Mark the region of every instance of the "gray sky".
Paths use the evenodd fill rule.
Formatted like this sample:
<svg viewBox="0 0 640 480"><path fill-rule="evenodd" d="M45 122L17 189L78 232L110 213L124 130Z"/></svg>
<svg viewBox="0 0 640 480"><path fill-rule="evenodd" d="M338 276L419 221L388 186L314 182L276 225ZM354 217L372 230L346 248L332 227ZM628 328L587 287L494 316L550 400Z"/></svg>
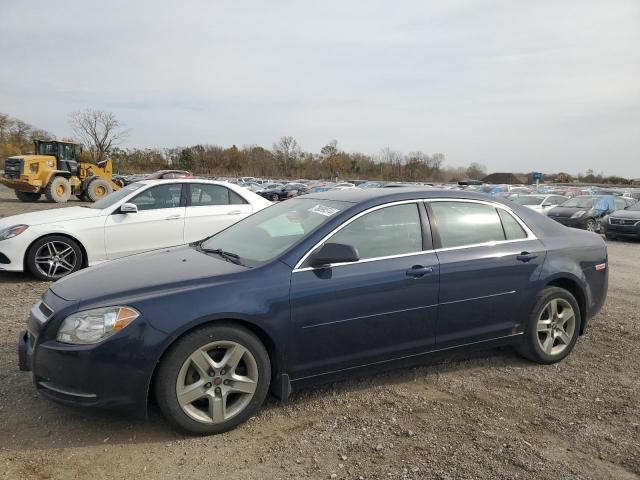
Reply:
<svg viewBox="0 0 640 480"><path fill-rule="evenodd" d="M61 136L68 135L67 113L88 107L113 111L132 132L126 146L162 147L200 143L271 146L282 135L293 135L305 150L316 151L334 137L344 150L374 153L387 146L402 151L443 152L452 166L478 161L493 171L583 171L587 170L640 178L640 2L636 0L440 1L411 0L235 1L125 1L89 2L85 0L25 1L0 0L0 110Z"/></svg>

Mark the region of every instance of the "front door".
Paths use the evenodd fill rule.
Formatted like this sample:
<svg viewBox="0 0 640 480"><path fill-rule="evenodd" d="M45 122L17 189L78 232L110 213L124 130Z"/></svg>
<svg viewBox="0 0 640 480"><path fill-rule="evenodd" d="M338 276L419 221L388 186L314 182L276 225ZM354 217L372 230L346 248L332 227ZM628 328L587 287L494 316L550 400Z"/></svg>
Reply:
<svg viewBox="0 0 640 480"><path fill-rule="evenodd" d="M301 378L328 371L337 370L423 352L431 349L434 343L438 293L438 264L436 255L425 247L418 203L405 203L374 210L354 220L332 236L327 242L350 244L358 250L360 261L321 269L301 268L292 273L291 290L291 307L293 327L291 370L293 378Z"/></svg>
<svg viewBox="0 0 640 480"><path fill-rule="evenodd" d="M430 202L430 213L440 267L440 291L436 341L438 349L512 335L520 331L528 313L527 299L531 297L529 290L531 283L536 280L545 257L545 250L541 242L533 237L507 210L495 205L477 202L448 201L444 202Z"/></svg>
<svg viewBox="0 0 640 480"><path fill-rule="evenodd" d="M138 207L138 213L121 213L117 211L108 216L105 225L105 242L108 259L113 259L136 253L185 243L184 239L185 207L182 198L182 183L165 183L156 185L141 192L128 202L134 204Z"/></svg>

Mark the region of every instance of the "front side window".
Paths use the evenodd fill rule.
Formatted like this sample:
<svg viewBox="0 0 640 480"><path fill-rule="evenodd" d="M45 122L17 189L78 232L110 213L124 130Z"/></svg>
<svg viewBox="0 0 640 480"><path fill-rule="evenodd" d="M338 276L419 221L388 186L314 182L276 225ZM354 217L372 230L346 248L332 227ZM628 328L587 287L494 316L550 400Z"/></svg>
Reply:
<svg viewBox="0 0 640 480"><path fill-rule="evenodd" d="M246 204L247 202L239 195L222 185L208 184L191 184L191 206L211 206L237 204Z"/></svg>
<svg viewBox="0 0 640 480"><path fill-rule="evenodd" d="M418 252L422 251L422 228L417 204L412 203L386 207L370 212L355 220L332 236L327 242L351 245L357 249L360 259L366 259Z"/></svg>
<svg viewBox="0 0 640 480"><path fill-rule="evenodd" d="M121 200L130 195L137 190L143 187L144 185L140 183L132 183L122 188L91 204L89 208L96 209L105 209L110 207L114 205Z"/></svg>
<svg viewBox="0 0 640 480"><path fill-rule="evenodd" d="M511 239L526 238L526 233L513 217L507 213L505 228L497 208L489 205L466 202L445 201L447 202L432 202L431 206L441 243L441 248L449 248L474 245ZM518 232L518 226L522 231Z"/></svg>
<svg viewBox="0 0 640 480"><path fill-rule="evenodd" d="M180 207L182 184L174 183L169 184L164 184L155 186L148 189L133 198L128 202L136 205L139 211L172 208Z"/></svg>

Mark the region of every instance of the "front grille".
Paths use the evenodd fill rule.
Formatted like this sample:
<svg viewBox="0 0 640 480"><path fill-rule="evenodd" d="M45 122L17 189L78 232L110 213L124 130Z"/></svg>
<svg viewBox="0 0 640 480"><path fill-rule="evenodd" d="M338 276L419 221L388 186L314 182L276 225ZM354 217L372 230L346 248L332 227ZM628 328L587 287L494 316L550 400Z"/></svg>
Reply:
<svg viewBox="0 0 640 480"><path fill-rule="evenodd" d="M23 172L23 158L7 158L5 161L4 172L4 176L10 178L15 178L19 177Z"/></svg>
<svg viewBox="0 0 640 480"><path fill-rule="evenodd" d="M613 225L630 226L634 226L639 223L640 223L640 220L636 219L628 219L616 218L610 217L609 222Z"/></svg>

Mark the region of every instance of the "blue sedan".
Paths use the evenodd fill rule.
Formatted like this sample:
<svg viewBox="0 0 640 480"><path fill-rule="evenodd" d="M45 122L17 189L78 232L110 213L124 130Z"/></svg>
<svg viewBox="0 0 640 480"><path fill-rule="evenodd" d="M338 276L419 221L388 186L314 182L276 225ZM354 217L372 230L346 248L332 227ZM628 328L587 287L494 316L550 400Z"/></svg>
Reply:
<svg viewBox="0 0 640 480"><path fill-rule="evenodd" d="M36 389L52 400L79 406L115 407L145 414L152 395L169 422L190 433L208 434L226 431L246 420L260 408L269 390L282 400L302 385L423 361L428 355L470 347L512 344L526 358L546 365L565 359L605 300L608 281L607 251L603 240L594 233L569 229L524 207L472 192L407 188L334 191L308 195L269 207L201 242L129 257L75 273L55 283L31 309L26 330L19 335L19 368L32 371Z"/></svg>

